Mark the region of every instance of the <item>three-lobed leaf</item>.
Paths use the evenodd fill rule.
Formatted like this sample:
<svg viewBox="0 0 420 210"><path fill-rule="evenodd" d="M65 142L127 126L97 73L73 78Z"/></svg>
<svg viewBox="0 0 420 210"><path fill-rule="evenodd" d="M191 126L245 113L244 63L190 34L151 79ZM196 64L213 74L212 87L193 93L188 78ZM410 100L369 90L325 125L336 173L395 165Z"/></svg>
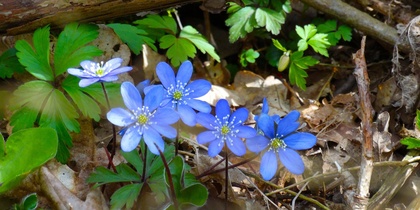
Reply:
<svg viewBox="0 0 420 210"><path fill-rule="evenodd" d="M146 44L154 50L157 51L157 49L155 45L154 44L154 40L148 37L148 33L145 31L137 27L128 24L112 23L113 24L108 24L106 25L113 29L116 34L120 37L123 42L127 44L130 49L137 55L139 54L142 49L142 44Z"/></svg>
<svg viewBox="0 0 420 210"><path fill-rule="evenodd" d="M245 34L252 32L255 26L257 26L257 22L255 18L255 11L256 9L250 6L246 6L236 11L234 10L230 10L232 11L231 15L225 22L227 26L230 26L229 33L229 41L232 43L239 39L239 38L243 38L247 35ZM235 9L236 9L240 6L236 5L234 5Z"/></svg>
<svg viewBox="0 0 420 210"><path fill-rule="evenodd" d="M168 34L160 38L160 48L164 49L168 49L166 54L171 61L171 64L176 67L178 66L184 61L188 59L188 57L193 58L195 58L194 57L196 53L196 49L194 45L187 39L183 38L178 38L171 34Z"/></svg>
<svg viewBox="0 0 420 210"><path fill-rule="evenodd" d="M317 27L311 24L309 24L304 26L304 28L300 27L301 26L296 26L296 29L295 29L297 33L301 38L298 43L298 50L301 51L305 51L308 47L309 44L314 50L314 51L319 53L327 57L328 57L328 53L327 48L331 45L328 41L327 34L321 33L317 33Z"/></svg>
<svg viewBox="0 0 420 210"><path fill-rule="evenodd" d="M215 51L214 47L204 38L204 36L199 33L196 29L191 26L188 25L183 28L180 33L180 37L183 38L190 40L202 53L207 53L217 61L220 62L220 58Z"/></svg>
<svg viewBox="0 0 420 210"><path fill-rule="evenodd" d="M290 57L289 77L290 83L294 85L295 84L304 91L306 88L306 81L305 79L308 75L305 70L314 65L318 63L319 61L314 58L310 56L307 56L303 57L303 52L301 51L295 51Z"/></svg>
<svg viewBox="0 0 420 210"><path fill-rule="evenodd" d="M15 48L11 48L7 50L0 56L0 78L10 78L15 72L20 73L24 72L25 68L19 63L18 58L16 55L17 51Z"/></svg>
<svg viewBox="0 0 420 210"><path fill-rule="evenodd" d="M139 25L143 25L154 29L158 29L165 30L166 32L174 35L177 34L177 25L175 21L172 17L168 16L162 16L154 14L152 15L148 15L147 17L140 20L135 21L134 23Z"/></svg>
<svg viewBox="0 0 420 210"><path fill-rule="evenodd" d="M281 25L285 23L285 19L284 15L280 12L267 8L257 8L255 14L255 18L257 22L260 27L265 27L267 31L273 33L271 34L277 35L280 33Z"/></svg>
<svg viewBox="0 0 420 210"><path fill-rule="evenodd" d="M111 201L110 202L111 206L111 210L122 209L125 205L125 209L132 209L133 206L139 195L144 183L134 183L136 184L132 184L126 185L120 188L116 191L114 193L111 197Z"/></svg>
<svg viewBox="0 0 420 210"><path fill-rule="evenodd" d="M54 64L55 76L61 75L62 73L66 72L68 68L79 66L81 61L86 60L90 60L94 57L102 54L102 51L97 48L98 47L86 45L97 38L99 33L97 25L87 24L69 23L60 34L57 40L54 52Z"/></svg>
<svg viewBox="0 0 420 210"><path fill-rule="evenodd" d="M50 30L49 26L45 26L45 27L37 29L34 33L33 38L33 42L34 46L32 47L27 41L23 40L18 40L15 45L15 47L18 51L16 54L19 59L19 62L25 67L27 71L35 77L42 80L50 81L54 81L54 76L52 68L51 68L49 59L50 53Z"/></svg>

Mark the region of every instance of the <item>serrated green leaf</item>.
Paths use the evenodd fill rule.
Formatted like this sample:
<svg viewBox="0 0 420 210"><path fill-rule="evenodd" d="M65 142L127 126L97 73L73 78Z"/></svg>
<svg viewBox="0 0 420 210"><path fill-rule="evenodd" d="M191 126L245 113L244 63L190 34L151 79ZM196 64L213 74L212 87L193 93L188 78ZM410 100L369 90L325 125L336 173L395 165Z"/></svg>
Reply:
<svg viewBox="0 0 420 210"><path fill-rule="evenodd" d="M131 25L127 24L114 23L112 24L108 24L107 26L111 27L114 31L121 39L122 41L128 45L131 50L132 51L137 55L139 54L142 49L142 44L146 44L150 47L155 51L157 51L157 49L155 45L154 44L154 40L150 38L147 36L147 32L141 29Z"/></svg>
<svg viewBox="0 0 420 210"><path fill-rule="evenodd" d="M407 146L407 149L415 149L420 148L420 140L416 138L412 137L407 137L405 138L400 141L401 143L402 144Z"/></svg>
<svg viewBox="0 0 420 210"><path fill-rule="evenodd" d="M78 84L80 79L76 77L72 76L68 76L63 82L62 84L62 88L66 91L77 106L84 116L90 117L96 121L99 121L100 119L101 110L97 102L88 95L83 92L84 88L80 88Z"/></svg>
<svg viewBox="0 0 420 210"><path fill-rule="evenodd" d="M227 26L230 26L229 33L229 41L232 43L241 38L245 37L247 33L248 33L252 32L254 28L258 25L256 20L255 17L255 8L250 6L246 6L233 13L231 13L231 15L225 22Z"/></svg>
<svg viewBox="0 0 420 210"><path fill-rule="evenodd" d="M336 31L337 27L337 21L335 20L328 20L324 22L325 23L320 24L316 27L319 33L327 33Z"/></svg>
<svg viewBox="0 0 420 210"><path fill-rule="evenodd" d="M175 67L179 66L182 62L188 59L188 57L193 58L195 58L194 57L196 53L196 49L194 45L187 39L183 38L177 38L174 36L170 34L164 36L159 40L160 42L160 48L164 49L168 49L166 54L169 59L171 60L171 64Z"/></svg>
<svg viewBox="0 0 420 210"><path fill-rule="evenodd" d="M260 54L252 49L247 49L249 50L244 50L240 55L240 62L243 67L247 66L249 62L250 63L255 63L256 59L257 58L258 58Z"/></svg>
<svg viewBox="0 0 420 210"><path fill-rule="evenodd" d="M16 55L17 51L15 48L11 48L7 50L0 56L0 78L10 78L15 72L20 73L24 72L25 70L24 66L22 66L19 62L18 58Z"/></svg>
<svg viewBox="0 0 420 210"><path fill-rule="evenodd" d="M136 24L143 25L147 26L151 28L158 29L166 30L169 34L170 33L174 35L177 34L177 26L176 22L173 18L173 17L166 16L162 16L153 14L154 15L149 15L145 18L134 22Z"/></svg>
<svg viewBox="0 0 420 210"><path fill-rule="evenodd" d="M13 188L19 184L22 179L56 155L58 142L57 139L57 134L52 128L31 128L18 131L9 136L6 145L6 155L0 159L0 194L5 192Z"/></svg>
<svg viewBox="0 0 420 210"><path fill-rule="evenodd" d="M207 53L217 61L220 62L220 58L216 53L214 48L196 29L191 26L188 25L183 28L180 33L180 37L185 38L189 40L203 53Z"/></svg>
<svg viewBox="0 0 420 210"><path fill-rule="evenodd" d="M84 46L98 37L98 26L90 24L69 23L60 34L57 41L54 52L54 62L55 76L61 75L62 73L66 72L69 67L79 66L81 61L86 60L90 60L96 56L102 55L102 51L95 46Z"/></svg>
<svg viewBox="0 0 420 210"><path fill-rule="evenodd" d="M133 184L127 185L122 187L116 191L114 193L111 197L111 201L110 202L111 206L111 210L117 209L121 209L125 206L126 209L132 209L134 203L137 199L143 186L143 183L136 183L138 184Z"/></svg>
<svg viewBox="0 0 420 210"><path fill-rule="evenodd" d="M33 41L34 47L31 46L27 41L23 40L18 40L15 45L18 52L16 54L19 59L19 62L24 66L25 66L27 71L34 76L39 79L49 81L53 81L54 79L53 71L52 71L49 60L50 52L50 40L49 38L50 34L50 30L49 26L45 26L45 27L37 29L34 33L33 37Z"/></svg>
<svg viewBox="0 0 420 210"><path fill-rule="evenodd" d="M270 32L275 35L278 35L280 31L281 27L281 25L285 22L285 18L282 13L273 10L268 8L257 8L255 14L255 18L257 22L260 27L265 27L268 32Z"/></svg>
<svg viewBox="0 0 420 210"><path fill-rule="evenodd" d="M303 52L301 51L295 51L290 57L289 77L290 83L294 85L295 84L304 91L306 88L306 82L305 78L308 76L305 70L314 65L318 63L319 61L310 56L307 56L303 57Z"/></svg>
<svg viewBox="0 0 420 210"><path fill-rule="evenodd" d="M327 49L330 45L330 44L328 41L327 34L317 33L308 40L307 43L313 48L315 52L319 53L324 56L329 57Z"/></svg>
<svg viewBox="0 0 420 210"><path fill-rule="evenodd" d="M336 32L340 34L342 39L346 41L351 41L352 37L352 28L348 27L350 26L345 25L341 25Z"/></svg>
<svg viewBox="0 0 420 210"><path fill-rule="evenodd" d="M101 166L95 169L95 171L90 175L86 181L89 183L98 183L94 186L98 186L109 183L124 182L139 182L140 180L140 175L127 165L123 163L116 166L117 174L112 171L106 168Z"/></svg>
<svg viewBox="0 0 420 210"><path fill-rule="evenodd" d="M124 152L122 151L120 152L123 157L127 160L127 162L133 165L138 173L141 174L142 174L143 168L143 162L139 155L139 152L136 150L134 150L130 152Z"/></svg>

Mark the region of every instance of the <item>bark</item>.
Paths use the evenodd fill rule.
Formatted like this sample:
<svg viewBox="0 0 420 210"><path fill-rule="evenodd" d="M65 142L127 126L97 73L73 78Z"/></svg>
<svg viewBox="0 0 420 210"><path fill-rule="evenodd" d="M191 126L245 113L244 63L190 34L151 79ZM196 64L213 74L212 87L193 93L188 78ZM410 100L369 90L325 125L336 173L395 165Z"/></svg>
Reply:
<svg viewBox="0 0 420 210"><path fill-rule="evenodd" d="M160 9L165 9L171 7L199 1L200 0L2 0L0 3L0 34L5 35L14 35L21 34L33 31L37 28L50 24L52 26L63 26L68 23L73 22L87 22L107 20L111 20L117 18L135 14L141 12L150 11Z"/></svg>

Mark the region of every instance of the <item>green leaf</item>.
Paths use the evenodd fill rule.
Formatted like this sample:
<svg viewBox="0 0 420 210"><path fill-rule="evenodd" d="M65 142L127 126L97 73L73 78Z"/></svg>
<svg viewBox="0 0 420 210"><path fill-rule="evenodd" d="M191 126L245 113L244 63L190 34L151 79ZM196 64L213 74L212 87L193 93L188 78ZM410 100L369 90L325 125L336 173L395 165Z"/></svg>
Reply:
<svg viewBox="0 0 420 210"><path fill-rule="evenodd" d="M5 153L5 141L3 136L0 132L0 160L4 157Z"/></svg>
<svg viewBox="0 0 420 210"><path fill-rule="evenodd" d="M122 156L126 159L128 163L132 164L135 168L136 170L139 174L142 173L143 169L143 161L141 159L137 150L134 150L130 152L124 152L122 151L120 152Z"/></svg>
<svg viewBox="0 0 420 210"><path fill-rule="evenodd" d="M12 131L15 132L23 129L35 127L34 126L38 113L38 110L26 107L22 107L14 112L10 120L10 124L13 128Z"/></svg>
<svg viewBox="0 0 420 210"><path fill-rule="evenodd" d="M164 49L168 49L166 54L171 61L171 64L175 67L179 66L182 62L188 59L188 57L193 58L194 58L196 53L196 49L194 45L187 39L183 38L177 38L173 35L169 34L164 36L159 40L160 42L160 48Z"/></svg>
<svg viewBox="0 0 420 210"><path fill-rule="evenodd" d="M270 32L275 35L278 35L280 31L281 27L281 25L285 22L285 18L282 13L268 8L257 8L255 14L255 18L257 22L260 27L265 27L268 32Z"/></svg>
<svg viewBox="0 0 420 210"><path fill-rule="evenodd" d="M244 50L240 55L240 62L243 67L247 66L249 62L250 63L255 63L256 59L257 58L258 58L260 54L256 51L252 49L247 49L249 50Z"/></svg>
<svg viewBox="0 0 420 210"><path fill-rule="evenodd" d="M180 33L180 37L185 38L189 40L203 53L207 53L217 61L220 62L220 58L216 53L214 48L196 29L190 26L185 26L181 31Z"/></svg>
<svg viewBox="0 0 420 210"><path fill-rule="evenodd" d="M32 110L41 111L46 100L53 91L53 87L48 83L44 81L35 80L25 83L17 88L19 89L14 91L13 96L11 100L11 104L13 108L20 108L23 106L27 107Z"/></svg>
<svg viewBox="0 0 420 210"><path fill-rule="evenodd" d="M53 81L54 79L53 71L52 71L49 60L50 52L50 30L49 26L45 26L45 27L37 29L34 33L33 37L33 41L34 47L31 46L27 41L23 40L18 40L15 45L15 47L18 51L16 54L19 59L19 62L24 66L25 66L27 71L34 76L39 79L49 81Z"/></svg>
<svg viewBox="0 0 420 210"><path fill-rule="evenodd" d="M340 35L343 40L347 41L351 41L352 37L352 28L346 25L343 25L339 26L339 27L336 33L336 34Z"/></svg>
<svg viewBox="0 0 420 210"><path fill-rule="evenodd" d="M282 46L282 45L278 40L274 39L272 39L273 45L278 49L284 52L288 51L287 50L286 48Z"/></svg>
<svg viewBox="0 0 420 210"><path fill-rule="evenodd" d="M17 51L15 48L11 48L7 50L0 56L0 78L11 78L14 72L21 73L25 71L24 65L23 67L19 62L18 58L16 55Z"/></svg>
<svg viewBox="0 0 420 210"><path fill-rule="evenodd" d="M324 22L325 23L320 24L316 27L319 33L327 33L336 31L337 27L337 21L335 20L328 20Z"/></svg>
<svg viewBox="0 0 420 210"><path fill-rule="evenodd" d="M63 81L62 86L65 91L66 91L77 106L84 116L90 117L96 121L99 121L100 119L101 110L97 102L83 91L86 88L80 88L78 84L80 80L76 77L72 76L69 76Z"/></svg>
<svg viewBox="0 0 420 210"><path fill-rule="evenodd" d="M110 201L111 206L111 210L116 209L121 209L125 206L126 209L132 209L134 203L137 199L143 186L143 183L139 183L135 184L132 184L124 186L117 190L111 197L111 203Z"/></svg>
<svg viewBox="0 0 420 210"><path fill-rule="evenodd" d="M14 133L10 135L6 143L6 156L0 159L0 194L5 192L15 187L30 173L47 162L47 161L51 159L56 155L58 142L56 131L50 128L32 128L26 129Z"/></svg>
<svg viewBox="0 0 420 210"><path fill-rule="evenodd" d="M306 88L306 83L305 78L308 76L305 70L314 65L318 63L319 61L314 58L310 56L307 56L303 57L303 52L301 51L295 51L290 57L289 77L290 82L293 86L295 84L304 91Z"/></svg>
<svg viewBox="0 0 420 210"><path fill-rule="evenodd" d="M151 28L157 29L161 29L165 30L173 35L177 34L177 25L175 21L172 17L167 16L153 15L149 15L145 18L140 20L138 20L133 23L137 24L147 26Z"/></svg>
<svg viewBox="0 0 420 210"><path fill-rule="evenodd" d="M96 187L105 184L109 183L124 182L138 182L140 181L140 177L138 173L137 173L131 168L126 164L123 163L116 166L117 174L112 171L106 168L101 166L95 169L95 171L88 177L87 182L90 183L98 183L94 186Z"/></svg>
<svg viewBox="0 0 420 210"><path fill-rule="evenodd" d="M154 40L150 38L147 36L147 32L141 29L131 25L127 24L114 23L112 24L108 24L107 26L111 27L114 31L121 39L124 43L126 43L133 52L137 55L139 54L142 49L142 44L146 44L150 47L155 51L157 51L157 49L155 45L154 44Z"/></svg>
<svg viewBox="0 0 420 210"><path fill-rule="evenodd" d="M412 137L406 137L400 141L401 143L402 144L407 146L407 149L415 149L420 148L420 139L419 139Z"/></svg>
<svg viewBox="0 0 420 210"><path fill-rule="evenodd" d="M328 41L327 34L323 34L320 33L316 34L312 37L309 39L307 43L313 48L315 52L319 53L324 56L329 57L327 49L330 45L330 44Z"/></svg>
<svg viewBox="0 0 420 210"><path fill-rule="evenodd" d="M19 205L21 210L34 210L36 209L38 205L38 201L36 193L32 193L24 197Z"/></svg>
<svg viewBox="0 0 420 210"><path fill-rule="evenodd" d="M67 71L68 68L72 67L79 66L81 61L86 60L90 60L96 56L102 55L102 51L95 46L84 46L98 37L98 26L90 24L69 23L60 34L57 41L54 52L54 59L55 75L58 76Z"/></svg>
<svg viewBox="0 0 420 210"><path fill-rule="evenodd" d="M230 15L230 16L225 22L227 26L230 26L229 33L229 41L232 43L236 41L240 38L245 38L246 34L252 32L253 30L258 24L255 18L255 13L256 9L250 6L246 6L236 11ZM237 8L239 6L233 6ZM229 11L233 11L235 10L231 10Z"/></svg>
<svg viewBox="0 0 420 210"><path fill-rule="evenodd" d="M416 123L417 129L420 129L420 110L416 110Z"/></svg>
<svg viewBox="0 0 420 210"><path fill-rule="evenodd" d="M107 94L110 99L110 103L111 107L119 107L124 105L121 94L120 89L121 84L117 83L104 83ZM107 107L107 103L104 94L102 87L100 83L95 83L87 87L81 88L81 92L82 91L87 94L92 98L99 102L102 106ZM80 79L78 77L77 79L77 84Z"/></svg>

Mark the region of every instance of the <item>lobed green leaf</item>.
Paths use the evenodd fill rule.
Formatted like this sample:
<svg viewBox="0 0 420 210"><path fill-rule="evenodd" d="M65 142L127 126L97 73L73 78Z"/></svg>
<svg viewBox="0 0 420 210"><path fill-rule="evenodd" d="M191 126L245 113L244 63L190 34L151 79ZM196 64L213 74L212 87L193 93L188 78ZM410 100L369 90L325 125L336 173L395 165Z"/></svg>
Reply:
<svg viewBox="0 0 420 210"><path fill-rule="evenodd" d="M267 31L273 33L271 34L277 35L280 33L281 25L285 23L285 19L284 15L280 12L267 8L257 8L255 14L255 18L257 22L260 27L265 27Z"/></svg>
<svg viewBox="0 0 420 210"><path fill-rule="evenodd" d="M131 50L132 51L137 55L139 54L142 49L142 44L146 44L154 50L157 51L157 49L155 45L154 44L154 40L150 38L147 36L147 32L137 27L127 24L114 23L112 24L107 24L107 26L111 27L114 31L121 39L122 41L128 45Z"/></svg>
<svg viewBox="0 0 420 210"><path fill-rule="evenodd" d="M182 62L188 59L188 57L193 58L195 58L194 57L196 53L196 49L194 45L188 39L182 38L177 38L173 35L169 34L164 36L159 40L160 42L160 48L164 49L168 49L166 54L171 61L171 64L175 67L179 66Z"/></svg>
<svg viewBox="0 0 420 210"><path fill-rule="evenodd" d="M229 41L232 43L236 41L240 38L242 38L246 36L246 34L252 32L255 27L259 25L258 24L255 18L255 11L256 9L250 6L247 6L240 9L233 13L231 13L231 15L225 22L227 26L230 26L229 33Z"/></svg>
<svg viewBox="0 0 420 210"><path fill-rule="evenodd" d="M176 21L171 17L167 16L163 16L152 14L154 15L148 15L147 17L140 20L135 21L134 23L136 24L148 26L148 27L156 29L160 29L165 30L165 31L174 35L177 34L177 26Z"/></svg>
<svg viewBox="0 0 420 210"><path fill-rule="evenodd" d="M132 209L134 203L137 199L143 186L143 183L137 183L135 184L131 184L124 186L120 188L116 191L114 193L111 197L111 201L110 202L111 206L111 210L121 209L125 206L126 209Z"/></svg>
<svg viewBox="0 0 420 210"><path fill-rule="evenodd" d="M191 26L186 26L181 30L180 35L181 38L185 38L189 40L203 53L207 53L217 61L220 62L220 58L215 51L214 47L205 39L203 35L200 34L196 29Z"/></svg>
<svg viewBox="0 0 420 210"><path fill-rule="evenodd" d="M15 72L20 73L24 72L25 70L24 66L22 66L19 62L18 58L16 55L17 51L16 48L11 48L7 50L0 56L0 78L10 78Z"/></svg>

